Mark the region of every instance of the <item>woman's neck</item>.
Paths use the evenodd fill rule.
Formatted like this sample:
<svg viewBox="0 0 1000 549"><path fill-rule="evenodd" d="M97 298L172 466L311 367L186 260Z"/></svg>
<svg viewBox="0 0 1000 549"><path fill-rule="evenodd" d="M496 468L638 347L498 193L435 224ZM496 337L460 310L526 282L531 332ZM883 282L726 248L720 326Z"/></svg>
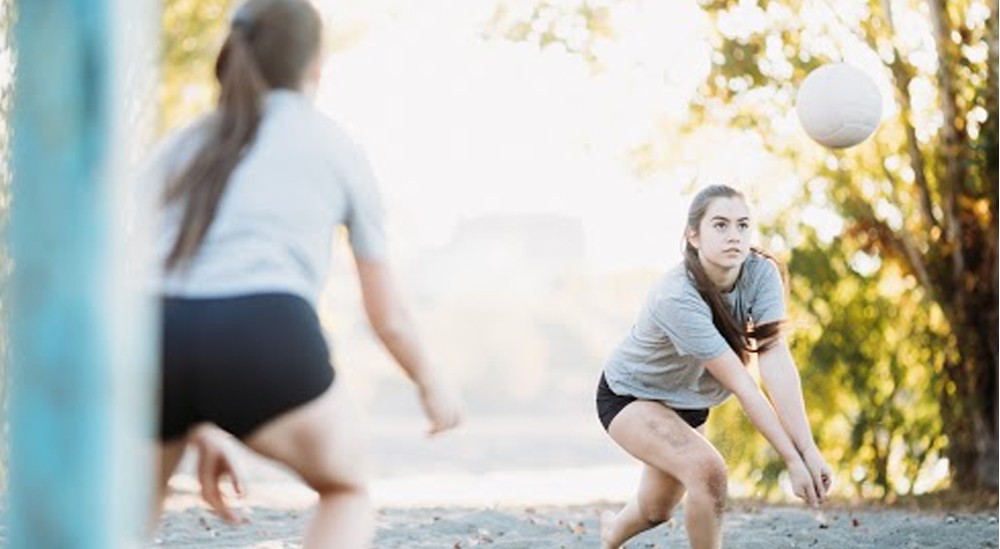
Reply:
<svg viewBox="0 0 1000 549"><path fill-rule="evenodd" d="M709 279L721 293L725 293L731 291L735 285L741 271L742 265L732 268L724 268L706 261L702 258L699 258L701 265Z"/></svg>

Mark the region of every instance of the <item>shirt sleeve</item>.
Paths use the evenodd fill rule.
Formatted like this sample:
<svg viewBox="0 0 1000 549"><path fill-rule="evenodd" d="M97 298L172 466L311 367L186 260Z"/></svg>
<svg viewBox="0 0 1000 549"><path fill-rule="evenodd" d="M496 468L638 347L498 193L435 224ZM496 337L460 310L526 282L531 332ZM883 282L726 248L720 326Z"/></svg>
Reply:
<svg viewBox="0 0 1000 549"><path fill-rule="evenodd" d="M722 355L729 346L713 323L710 308L699 296L686 296L679 298L654 298L651 303L650 315L653 323L663 330L681 354L690 355L702 362Z"/></svg>
<svg viewBox="0 0 1000 549"><path fill-rule="evenodd" d="M350 156L350 165L346 175L350 180L347 186L350 190L350 203L347 209L347 217L344 223L348 231L350 244L355 256L370 259L383 259L387 253L384 213L384 206L369 162L366 156L360 149L355 147Z"/></svg>
<svg viewBox="0 0 1000 549"><path fill-rule="evenodd" d="M786 314L784 295L785 291L781 276L777 266L770 259L762 259L760 271L755 285L756 289L751 305L750 314L755 325L782 320Z"/></svg>

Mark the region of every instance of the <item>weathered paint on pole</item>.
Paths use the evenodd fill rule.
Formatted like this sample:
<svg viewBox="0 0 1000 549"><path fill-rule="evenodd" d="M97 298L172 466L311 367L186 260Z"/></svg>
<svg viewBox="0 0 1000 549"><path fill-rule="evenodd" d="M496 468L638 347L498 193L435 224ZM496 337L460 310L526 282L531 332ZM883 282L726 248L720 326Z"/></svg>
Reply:
<svg viewBox="0 0 1000 549"><path fill-rule="evenodd" d="M145 143L143 106L151 106L145 68L154 59L157 33L152 32L152 2L141 0L21 0L16 7L15 44L17 60L13 109L13 170L9 249L14 264L7 293L10 299L10 436L8 512L8 546L12 548L114 548L139 546L144 534L150 499L153 387L152 309L128 273L133 264L132 239L127 237L127 189L135 184L136 149Z"/></svg>

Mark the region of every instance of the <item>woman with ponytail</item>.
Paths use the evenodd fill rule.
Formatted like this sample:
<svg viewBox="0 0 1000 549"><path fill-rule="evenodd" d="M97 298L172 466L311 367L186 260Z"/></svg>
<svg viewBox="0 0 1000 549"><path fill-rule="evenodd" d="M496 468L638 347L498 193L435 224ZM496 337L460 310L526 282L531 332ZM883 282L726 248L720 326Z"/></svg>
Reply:
<svg viewBox="0 0 1000 549"><path fill-rule="evenodd" d="M316 111L310 97L319 80L322 52L322 20L308 0L250 0L237 9L215 67L220 89L217 109L166 139L155 155L149 183L160 203L155 248L160 267L155 289L162 297L162 383L160 429L160 496L190 437L201 448L203 493L228 518L215 484L221 474L232 473L231 464L202 426L216 425L257 453L287 465L320 495L305 541L305 547L357 548L369 545L372 529L365 474L366 454L353 403L334 375L329 352L315 309L328 269L335 229L345 226L356 264L365 311L378 338L416 386L432 434L455 427L460 419L457 397L424 355L406 310L402 307L387 263L381 201L368 164L360 149L328 118Z"/></svg>
<svg viewBox="0 0 1000 549"><path fill-rule="evenodd" d="M728 186L716 185L700 190L690 205L684 239L684 260L656 283L628 336L616 348L603 369L597 392L597 412L604 427L615 442L644 464L637 494L616 514L608 512L602 516L602 547L615 549L630 538L670 519L674 508L686 492L685 525L692 548L721 547L721 522L727 496L727 467L722 457L704 435L709 409L735 394L748 418L785 461L795 494L813 507L825 501L833 473L816 447L807 421L798 373L780 329L785 312L783 278L776 260L750 246L751 227L748 207L742 194ZM745 367L755 353L769 402Z"/></svg>

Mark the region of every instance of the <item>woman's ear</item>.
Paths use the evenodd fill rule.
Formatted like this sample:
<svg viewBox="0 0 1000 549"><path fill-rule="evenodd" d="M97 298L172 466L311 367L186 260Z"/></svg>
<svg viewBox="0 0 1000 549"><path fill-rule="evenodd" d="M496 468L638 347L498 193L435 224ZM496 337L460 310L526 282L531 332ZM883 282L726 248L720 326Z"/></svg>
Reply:
<svg viewBox="0 0 1000 549"><path fill-rule="evenodd" d="M696 250L700 249L700 242L698 237L698 233L695 231L688 230L685 236L686 242Z"/></svg>
<svg viewBox="0 0 1000 549"><path fill-rule="evenodd" d="M307 96L314 96L319 86L322 75L325 57L322 53L318 53L306 67L303 75L302 90Z"/></svg>
<svg viewBox="0 0 1000 549"><path fill-rule="evenodd" d="M309 75L317 85L322 78L323 68L326 60L326 56L323 52L319 52L314 58L310 64L308 69Z"/></svg>

